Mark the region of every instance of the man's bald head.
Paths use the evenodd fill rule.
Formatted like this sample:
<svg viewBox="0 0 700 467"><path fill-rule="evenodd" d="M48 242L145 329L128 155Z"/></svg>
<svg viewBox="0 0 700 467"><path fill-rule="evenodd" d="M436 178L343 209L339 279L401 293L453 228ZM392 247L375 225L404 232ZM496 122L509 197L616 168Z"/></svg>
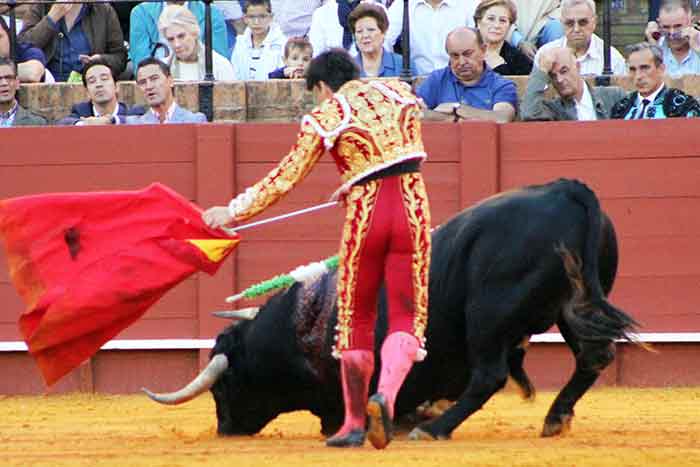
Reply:
<svg viewBox="0 0 700 467"><path fill-rule="evenodd" d="M485 45L482 37L478 29L464 26L460 26L450 31L446 37L445 46L447 53L450 54L450 44L456 42L459 44L466 42L475 42L479 46L483 48Z"/></svg>
<svg viewBox="0 0 700 467"><path fill-rule="evenodd" d="M568 99L575 98L580 99L583 91L583 82L580 76L580 67L574 55L572 50L567 47L554 47L542 51L538 66L545 72L549 74L553 85L562 98Z"/></svg>
<svg viewBox="0 0 700 467"><path fill-rule="evenodd" d="M449 59L449 66L454 76L463 84L470 85L479 81L484 70L484 60L486 48L482 38L478 30L466 27L458 27L450 32L447 36L445 46Z"/></svg>

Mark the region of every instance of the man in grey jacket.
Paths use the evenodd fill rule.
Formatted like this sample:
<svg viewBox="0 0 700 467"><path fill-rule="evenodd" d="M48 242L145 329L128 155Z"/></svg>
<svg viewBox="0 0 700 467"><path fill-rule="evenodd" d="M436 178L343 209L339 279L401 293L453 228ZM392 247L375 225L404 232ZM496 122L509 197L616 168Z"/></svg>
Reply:
<svg viewBox="0 0 700 467"><path fill-rule="evenodd" d="M625 96L624 89L617 87L591 87L581 78L579 65L570 49L559 47L543 50L529 77L526 91L521 108L521 116L523 120L555 121L560 120L596 120L609 119L611 110L614 104ZM551 84L560 96L552 99L545 98L546 89Z"/></svg>
<svg viewBox="0 0 700 467"><path fill-rule="evenodd" d="M16 97L16 93L20 86L19 80L17 76L17 66L15 62L5 57L0 57L0 128L6 127L29 126L42 126L47 124L47 120L40 116L32 113L18 104Z"/></svg>

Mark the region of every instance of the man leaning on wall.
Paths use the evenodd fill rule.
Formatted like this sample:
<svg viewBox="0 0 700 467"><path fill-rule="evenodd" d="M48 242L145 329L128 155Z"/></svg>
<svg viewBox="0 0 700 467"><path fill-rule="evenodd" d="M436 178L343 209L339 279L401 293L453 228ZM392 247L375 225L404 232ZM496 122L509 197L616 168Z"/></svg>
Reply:
<svg viewBox="0 0 700 467"><path fill-rule="evenodd" d="M526 92L521 107L522 120L555 121L569 120L580 121L609 119L612 107L627 94L622 88L614 86L591 86L580 76L580 66L570 49L561 47L547 49L539 57L540 62L536 64L528 80ZM559 97L549 99L545 97L545 93L550 84L554 89Z"/></svg>
<svg viewBox="0 0 700 467"><path fill-rule="evenodd" d="M488 120L503 123L512 121L516 115L518 98L515 84L491 70L485 62L486 46L478 30L467 27L458 27L448 34L445 45L449 58L449 63L447 67L432 72L418 88L417 93L428 109L423 113L426 119L442 121L477 120Z"/></svg>

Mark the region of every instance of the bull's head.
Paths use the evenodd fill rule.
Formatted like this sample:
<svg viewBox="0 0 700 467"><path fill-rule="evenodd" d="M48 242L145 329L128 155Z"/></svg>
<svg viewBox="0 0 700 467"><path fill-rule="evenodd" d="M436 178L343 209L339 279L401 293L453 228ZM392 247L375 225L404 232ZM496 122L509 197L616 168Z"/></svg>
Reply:
<svg viewBox="0 0 700 467"><path fill-rule="evenodd" d="M332 432L342 421L342 408L337 363L330 355L331 331L334 325L333 306L335 299L335 288L329 287L335 279L333 275L329 275L309 286L298 284L268 300L257 315L248 309L246 318L254 318L227 327L218 335L210 356L210 362L195 379L183 388L173 393L157 394L144 390L153 400L165 404L178 404L188 401L210 389L215 399L219 435L255 434L281 413L297 410L309 410L321 418L324 433Z"/></svg>

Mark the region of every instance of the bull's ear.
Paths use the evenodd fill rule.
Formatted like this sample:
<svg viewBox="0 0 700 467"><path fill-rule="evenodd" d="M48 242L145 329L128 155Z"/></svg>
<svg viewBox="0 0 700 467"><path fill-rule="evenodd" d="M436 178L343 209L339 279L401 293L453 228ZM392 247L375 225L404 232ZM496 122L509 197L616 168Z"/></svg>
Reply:
<svg viewBox="0 0 700 467"><path fill-rule="evenodd" d="M237 320L253 320L257 315L259 311L259 307L251 307L242 309L238 310L218 311L212 312L212 315L222 318Z"/></svg>

